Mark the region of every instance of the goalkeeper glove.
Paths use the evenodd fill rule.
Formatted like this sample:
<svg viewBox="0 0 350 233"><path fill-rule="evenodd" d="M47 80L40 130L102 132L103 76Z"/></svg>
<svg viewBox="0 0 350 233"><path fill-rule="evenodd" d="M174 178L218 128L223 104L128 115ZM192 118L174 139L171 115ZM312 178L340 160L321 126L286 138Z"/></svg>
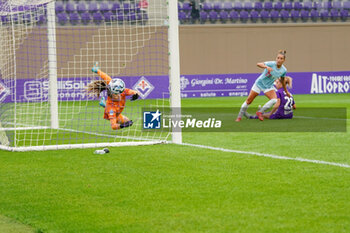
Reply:
<svg viewBox="0 0 350 233"><path fill-rule="evenodd" d="M98 62L96 62L94 66L93 66L91 70L93 71L91 72L97 73L99 69L98 64Z"/></svg>
<svg viewBox="0 0 350 233"><path fill-rule="evenodd" d="M139 94L137 93L133 95L132 94L131 101L137 100L139 98Z"/></svg>

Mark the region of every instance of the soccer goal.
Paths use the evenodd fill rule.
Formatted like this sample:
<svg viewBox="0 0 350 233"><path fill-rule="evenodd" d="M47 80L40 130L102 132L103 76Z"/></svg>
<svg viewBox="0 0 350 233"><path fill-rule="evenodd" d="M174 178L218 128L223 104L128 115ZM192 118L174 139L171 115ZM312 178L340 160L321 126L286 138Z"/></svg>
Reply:
<svg viewBox="0 0 350 233"><path fill-rule="evenodd" d="M173 107L180 109L179 55L178 34L177 0L149 0L146 6L140 5L139 1L61 1L39 0L10 0L0 2L0 149L14 151L46 150L55 149L86 148L129 145L145 145L169 142L181 143L181 132L167 129L143 130L143 108L153 108L162 112L162 108ZM140 98L134 102L127 98L123 115L134 121L132 126L116 130L112 129L109 121L104 119L104 108L99 105L99 98L86 92L87 85L95 80L100 80L99 76L90 70L97 61L100 69L112 77L122 79L125 83L126 87L140 92ZM106 90L102 94L106 98Z"/></svg>

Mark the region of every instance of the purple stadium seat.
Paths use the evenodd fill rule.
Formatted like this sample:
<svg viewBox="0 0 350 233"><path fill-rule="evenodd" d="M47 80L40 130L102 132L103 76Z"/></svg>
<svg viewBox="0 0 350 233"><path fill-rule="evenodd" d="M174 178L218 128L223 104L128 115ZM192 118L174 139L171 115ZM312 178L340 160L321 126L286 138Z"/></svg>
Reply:
<svg viewBox="0 0 350 233"><path fill-rule="evenodd" d="M272 10L273 9L273 5L272 2L264 2L264 9L268 11Z"/></svg>
<svg viewBox="0 0 350 233"><path fill-rule="evenodd" d="M289 17L289 12L286 10L284 9L280 11L280 17L283 22L284 22L288 21Z"/></svg>
<svg viewBox="0 0 350 233"><path fill-rule="evenodd" d="M336 21L340 16L340 14L338 10L336 9L331 9L330 14L331 19L334 21Z"/></svg>
<svg viewBox="0 0 350 233"><path fill-rule="evenodd" d="M316 1L314 2L313 3L313 7L314 9L318 9L322 8L321 2Z"/></svg>
<svg viewBox="0 0 350 233"><path fill-rule="evenodd" d="M246 1L245 3L244 1L243 9L247 11L251 11L253 9L253 5L252 2L248 1Z"/></svg>
<svg viewBox="0 0 350 233"><path fill-rule="evenodd" d="M243 9L242 3L237 1L235 2L234 3L233 8L234 10L239 11Z"/></svg>
<svg viewBox="0 0 350 233"><path fill-rule="evenodd" d="M148 14L146 13L141 12L137 12L137 20L141 21L141 24L145 24L148 20ZM185 17L187 18L186 15Z"/></svg>
<svg viewBox="0 0 350 233"><path fill-rule="evenodd" d="M204 2L203 5L202 9L205 11L209 12L209 11L213 10L213 6L211 2Z"/></svg>
<svg viewBox="0 0 350 233"><path fill-rule="evenodd" d="M285 2L284 1L284 5L283 8L288 11L292 10L293 8L293 3L289 1Z"/></svg>
<svg viewBox="0 0 350 233"><path fill-rule="evenodd" d="M64 11L64 7L63 2L59 1L56 1L55 4L55 10L56 14L60 13Z"/></svg>
<svg viewBox="0 0 350 233"><path fill-rule="evenodd" d="M219 16L220 19L222 23L226 23L229 17L228 14L228 12L224 10L222 11L220 11Z"/></svg>
<svg viewBox="0 0 350 233"><path fill-rule="evenodd" d="M228 12L229 12L233 9L232 2L230 2L226 1L225 3L224 1L223 8L223 9L227 11Z"/></svg>
<svg viewBox="0 0 350 233"><path fill-rule="evenodd" d="M329 12L326 10L322 10L320 13L320 17L323 22L324 20L324 22L328 20L329 16Z"/></svg>
<svg viewBox="0 0 350 233"><path fill-rule="evenodd" d="M187 21L187 17L185 12L183 11L179 11L178 13L178 17L181 24L185 23Z"/></svg>
<svg viewBox="0 0 350 233"><path fill-rule="evenodd" d="M178 11L182 11L183 10L182 5L182 3L180 2L178 2Z"/></svg>
<svg viewBox="0 0 350 233"><path fill-rule="evenodd" d="M72 13L76 10L75 7L75 3L71 2L67 2L66 4L66 8L65 8L67 13L70 14L68 13Z"/></svg>
<svg viewBox="0 0 350 233"><path fill-rule="evenodd" d="M42 24L46 22L47 20L46 16L42 14L38 16L40 17L39 18L37 22L38 24Z"/></svg>
<svg viewBox="0 0 350 233"><path fill-rule="evenodd" d="M210 11L209 14L209 19L211 23L215 23L218 19L218 13L215 11Z"/></svg>
<svg viewBox="0 0 350 233"><path fill-rule="evenodd" d="M274 3L274 7L273 8L278 11L282 10L283 9L283 5L282 2L278 2L280 1Z"/></svg>
<svg viewBox="0 0 350 233"><path fill-rule="evenodd" d="M31 22L31 15L29 14L24 14L23 17L23 22L27 23Z"/></svg>
<svg viewBox="0 0 350 233"><path fill-rule="evenodd" d="M119 23L122 23L123 22L125 17L124 16L124 12L123 11L119 11L118 13L117 11L117 19Z"/></svg>
<svg viewBox="0 0 350 233"><path fill-rule="evenodd" d="M258 21L259 17L259 12L255 10L252 10L250 13L250 18L252 22L256 23Z"/></svg>
<svg viewBox="0 0 350 233"><path fill-rule="evenodd" d="M311 10L312 8L312 2L310 1L305 2L303 4L303 8L307 10Z"/></svg>
<svg viewBox="0 0 350 233"><path fill-rule="evenodd" d="M136 12L136 17L137 21L141 21L142 24L142 18L143 20L142 13L140 12ZM180 19L179 18L179 20L180 20ZM181 23L181 22L180 21L180 23Z"/></svg>
<svg viewBox="0 0 350 233"><path fill-rule="evenodd" d="M120 10L120 6L119 2L113 2L111 9L112 12L115 13Z"/></svg>
<svg viewBox="0 0 350 233"><path fill-rule="evenodd" d="M102 23L103 21L103 16L100 12L96 12L92 14L93 18L93 22L98 25Z"/></svg>
<svg viewBox="0 0 350 233"><path fill-rule="evenodd" d="M343 8L346 10L350 10L350 1L345 1L347 2L343 2Z"/></svg>
<svg viewBox="0 0 350 233"><path fill-rule="evenodd" d="M301 2L294 2L293 7L293 9L298 10L299 10L303 9L303 6Z"/></svg>
<svg viewBox="0 0 350 233"><path fill-rule="evenodd" d="M343 9L343 10L340 11L340 17L342 21L347 21L348 17L349 17L349 13L348 10Z"/></svg>
<svg viewBox="0 0 350 233"><path fill-rule="evenodd" d="M125 2L122 4L124 12L127 13L130 11L131 7L130 3L126 2Z"/></svg>
<svg viewBox="0 0 350 233"><path fill-rule="evenodd" d="M7 16L3 15L5 16L1 16L1 20L3 24L7 24L9 21L9 16L5 15Z"/></svg>
<svg viewBox="0 0 350 233"><path fill-rule="evenodd" d="M310 17L312 21L317 21L319 17L319 13L316 9L312 9L310 12Z"/></svg>
<svg viewBox="0 0 350 233"><path fill-rule="evenodd" d="M268 11L263 9L260 13L260 17L263 22L267 22L270 16L269 17L269 12Z"/></svg>
<svg viewBox="0 0 350 233"><path fill-rule="evenodd" d="M236 22L239 18L239 16L238 11L232 10L229 15L229 17L232 22Z"/></svg>
<svg viewBox="0 0 350 233"><path fill-rule="evenodd" d="M216 1L215 3L214 1L213 8L213 9L217 11L221 11L223 9L222 2L218 1Z"/></svg>
<svg viewBox="0 0 350 233"><path fill-rule="evenodd" d="M110 9L110 7L108 3L106 2L101 2L99 6L99 9L102 14L108 12Z"/></svg>
<svg viewBox="0 0 350 233"><path fill-rule="evenodd" d="M127 14L126 15L126 19L131 22L135 22L136 20L136 15L135 11L131 11Z"/></svg>
<svg viewBox="0 0 350 233"><path fill-rule="evenodd" d="M19 19L18 14L13 14L12 17L12 21L16 22L17 20L18 22L18 17Z"/></svg>
<svg viewBox="0 0 350 233"><path fill-rule="evenodd" d="M85 12L81 14L81 22L85 25L89 24L90 20L91 22L91 17L90 13L86 12Z"/></svg>
<svg viewBox="0 0 350 233"><path fill-rule="evenodd" d="M70 13L69 16L69 20L72 25L77 25L80 21L80 17L78 13L76 12L72 12L74 13Z"/></svg>
<svg viewBox="0 0 350 233"><path fill-rule="evenodd" d="M108 11L104 13L103 14L103 15L105 22L110 22L114 21L115 17L114 19L114 14L112 12Z"/></svg>
<svg viewBox="0 0 350 233"><path fill-rule="evenodd" d="M325 9L331 9L333 7L333 3L330 1L326 1L328 2L322 2L322 8Z"/></svg>
<svg viewBox="0 0 350 233"><path fill-rule="evenodd" d="M300 17L304 23L305 22L309 19L309 11L304 9L303 8L300 12Z"/></svg>
<svg viewBox="0 0 350 233"><path fill-rule="evenodd" d="M58 22L59 24L64 25L67 23L68 19L68 17L66 13L64 12L60 12L62 13L57 14Z"/></svg>
<svg viewBox="0 0 350 233"><path fill-rule="evenodd" d="M182 11L183 9L186 13L191 11L192 9L191 4L190 6L189 2L184 2L182 6Z"/></svg>
<svg viewBox="0 0 350 233"><path fill-rule="evenodd" d="M340 1L336 1L334 2L333 3L333 8L339 10L342 8L342 2Z"/></svg>
<svg viewBox="0 0 350 233"><path fill-rule="evenodd" d="M272 10L270 13L270 17L272 21L273 22L277 22L279 17L279 12L276 10Z"/></svg>
<svg viewBox="0 0 350 233"><path fill-rule="evenodd" d="M199 20L201 24L202 22L202 24L206 22L208 18L208 13L205 11L200 11L200 16Z"/></svg>
<svg viewBox="0 0 350 233"><path fill-rule="evenodd" d="M90 13L94 13L98 11L98 6L96 2L90 2L88 6L88 10Z"/></svg>
<svg viewBox="0 0 350 233"><path fill-rule="evenodd" d="M255 10L260 12L263 8L262 2L255 2L254 7Z"/></svg>
<svg viewBox="0 0 350 233"><path fill-rule="evenodd" d="M248 11L244 10L242 10L239 15L240 17L240 21L244 23L246 23L247 22L249 18L249 14Z"/></svg>
<svg viewBox="0 0 350 233"><path fill-rule="evenodd" d="M24 7L25 6L13 6L12 10L13 8L13 11L23 11ZM17 16L16 18L16 22L18 20Z"/></svg>
<svg viewBox="0 0 350 233"><path fill-rule="evenodd" d="M296 22L300 17L300 11L298 10L293 10L295 9L291 10L290 15L290 16L292 20L292 21Z"/></svg>
<svg viewBox="0 0 350 233"><path fill-rule="evenodd" d="M141 8L139 4L135 3L134 8L137 13L140 13L141 12Z"/></svg>
<svg viewBox="0 0 350 233"><path fill-rule="evenodd" d="M77 8L77 12L81 14L85 12L86 12L87 8L85 2L82 1L78 3L76 7Z"/></svg>

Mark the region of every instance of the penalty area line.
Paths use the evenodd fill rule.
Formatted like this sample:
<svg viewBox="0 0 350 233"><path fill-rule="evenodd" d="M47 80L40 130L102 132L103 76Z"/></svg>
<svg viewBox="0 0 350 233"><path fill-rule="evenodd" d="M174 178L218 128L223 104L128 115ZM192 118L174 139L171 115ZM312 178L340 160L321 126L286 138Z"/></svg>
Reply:
<svg viewBox="0 0 350 233"><path fill-rule="evenodd" d="M194 147L219 151L233 153L246 154L275 159L286 160L291 160L301 162L305 162L317 164L321 164L333 166L348 168L350 168L350 164L346 164L331 162L319 160L315 160L302 158L296 157L297 158L282 156L278 155L268 154L256 152L247 151L243 151L228 149L217 147L207 146L198 144L184 143L183 143L179 145L182 145Z"/></svg>

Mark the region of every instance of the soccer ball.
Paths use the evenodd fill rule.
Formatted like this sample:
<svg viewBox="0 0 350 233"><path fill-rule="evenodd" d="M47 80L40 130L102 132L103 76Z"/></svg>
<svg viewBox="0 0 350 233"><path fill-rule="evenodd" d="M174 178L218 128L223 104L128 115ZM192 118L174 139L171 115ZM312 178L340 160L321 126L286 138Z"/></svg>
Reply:
<svg viewBox="0 0 350 233"><path fill-rule="evenodd" d="M124 81L118 78L114 79L112 79L108 85L109 90L113 93L111 94L121 94L125 89L125 85Z"/></svg>

